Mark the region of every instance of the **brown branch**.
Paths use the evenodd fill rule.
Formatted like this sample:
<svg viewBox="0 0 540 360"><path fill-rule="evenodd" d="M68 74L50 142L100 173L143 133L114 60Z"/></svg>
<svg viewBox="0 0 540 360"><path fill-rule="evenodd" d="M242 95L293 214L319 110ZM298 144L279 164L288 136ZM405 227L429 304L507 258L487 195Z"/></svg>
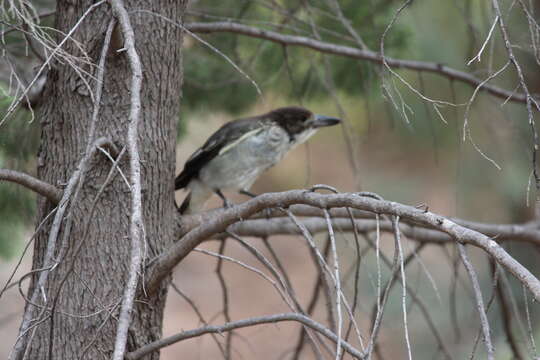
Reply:
<svg viewBox="0 0 540 360"><path fill-rule="evenodd" d="M283 216L282 211L273 209L261 214L255 214L249 219L233 225L230 230L241 236L247 236L262 237L276 235L298 235L302 233L288 218ZM460 225L484 234L499 242L508 241L519 241L540 245L540 233L536 222L513 224L501 224L474 222L456 218L450 218L450 220ZM400 223L400 229L407 237L426 242L448 242L453 240L443 232L403 219ZM326 231L326 224L323 219L324 214L323 210L312 206L297 204L289 208L296 216L301 217L301 222L313 233ZM197 214L189 215L178 218L177 238L181 238L196 227L209 221L223 212L221 208ZM377 222L373 213L361 210L351 209L352 213L359 231L375 231ZM353 225L345 208L334 208L329 210L334 225L345 231L354 231ZM381 219L380 224L381 231L392 232L391 222Z"/></svg>
<svg viewBox="0 0 540 360"><path fill-rule="evenodd" d="M191 307L199 319L199 322L207 326L209 325L202 313L199 309L195 302L188 296L184 293L181 290L172 280L171 282L171 286L174 291L185 300L187 304ZM212 334L212 337L218 348L225 359L227 358L225 350L215 334Z"/></svg>
<svg viewBox="0 0 540 360"><path fill-rule="evenodd" d="M509 286L505 281L505 277L498 278L498 283L495 290L501 309L499 312L501 316L503 330L508 344L512 352L513 358L517 360L522 360L526 358L522 353L520 348L518 344L519 341L512 329L512 323L514 318L511 312L510 300L508 299L509 295L505 292L509 291ZM495 264L492 266L496 266Z"/></svg>
<svg viewBox="0 0 540 360"><path fill-rule="evenodd" d="M56 187L50 184L36 178L25 173L8 169L0 169L0 180L8 181L16 183L25 187L45 197L55 204L58 204L62 196L62 191Z"/></svg>
<svg viewBox="0 0 540 360"><path fill-rule="evenodd" d="M274 218L267 220L259 219L251 220L247 220L231 225L229 230L241 236L261 237L279 235L301 235L301 232L295 224L288 218ZM500 229L508 231L497 232L486 226L488 232L478 231L486 235L495 238L496 242L501 242L510 240L528 242L535 244L540 245L540 232L531 227L516 225L508 225L508 227ZM453 239L447 234L441 231L427 228L418 225L402 223L400 221L400 231L409 238L426 243L444 243L453 242ZM345 232L353 232L355 225L359 232L371 232L376 230L377 226L377 221L373 219L355 219L353 224L350 219L340 218L332 218L332 225ZM316 217L300 218L301 223L313 234L319 233L328 231L324 219ZM379 223L380 231L391 233L393 231L391 222L382 219ZM519 229L519 232L512 233L512 228Z"/></svg>
<svg viewBox="0 0 540 360"><path fill-rule="evenodd" d="M218 281L220 285L222 301L222 311L224 318L227 323L231 321L230 313L229 292L225 278L223 274L223 258L219 256L217 263L215 271ZM231 359L232 339L233 332L227 332L225 349L224 356L225 359ZM219 252L220 255L224 255L225 249L227 243L227 239L225 239L220 243Z"/></svg>
<svg viewBox="0 0 540 360"><path fill-rule="evenodd" d="M482 295L478 278L473 266L469 261L465 247L463 244L459 243L458 246L459 255L470 278L475 297L475 301L476 303L482 330L483 334L484 341L487 353L488 360L494 360L494 347L492 343L491 336L491 332Z"/></svg>
<svg viewBox="0 0 540 360"><path fill-rule="evenodd" d="M424 302L420 296L407 284L405 284L408 295L411 297L412 303L417 305L424 318L426 323L438 344L445 358L451 360L450 352L443 340L442 336L439 332L428 310L428 306ZM387 289L388 287L388 292L392 290L393 286L396 284L396 280L403 285L403 279L397 273L397 268L392 271L393 266L392 262L382 251L379 255L382 260L391 272L390 277L385 285L380 288ZM419 253L426 244L421 242L403 262L403 266L407 267L419 254ZM374 327L378 314L378 307L382 305L387 301L383 299L382 304L375 302L372 307L371 314L371 318ZM374 250L376 250L376 245L369 236L364 236L365 239L370 247ZM376 354L380 352L379 343L375 342L373 350ZM381 317L384 315L381 309Z"/></svg>
<svg viewBox="0 0 540 360"><path fill-rule="evenodd" d="M285 321L296 321L320 333L335 343L338 343L338 337L331 331L319 323L306 316L295 313L285 313L281 314L250 318L227 323L223 325L219 326L214 325L206 326L191 330L182 332L163 339L152 342L126 355L126 360L135 360L140 359L149 354L162 348L183 340L192 338L207 334L215 333L220 334L226 331L230 331L235 329L270 323L275 323ZM352 346L341 338L340 342L341 348L357 359L362 359L364 354Z"/></svg>
<svg viewBox="0 0 540 360"><path fill-rule="evenodd" d="M306 37L291 35L286 35L272 31L230 22L210 22L208 23L191 23L186 25L187 29L193 32L207 33L220 32L227 32L268 40L284 45L307 47L314 50L326 53L369 61L382 64L383 60L380 54L376 52L368 50L362 50L357 48L325 42ZM385 56L385 61L388 66L395 68L401 68L438 74L452 80L457 80L475 87L480 86L483 81L468 73L454 69L439 63L421 61L397 59ZM527 103L527 95L525 94L507 90L499 87L487 84L483 84L482 89L495 96L503 99L515 102L523 103Z"/></svg>
<svg viewBox="0 0 540 360"><path fill-rule="evenodd" d="M293 190L279 193L269 193L261 195L244 203L225 210L200 226L193 229L156 259L148 269L147 279L147 288L150 293L156 290L161 282L177 264L199 244L217 233L225 231L228 226L261 211L266 208L279 207L285 207L295 204L304 204L321 208L348 207L380 214L393 215L448 234L458 242L471 244L482 249L510 272L531 291L535 298L540 301L540 281L527 269L512 257L494 241L487 236L483 234L460 225L444 217L431 212L393 202L373 199L353 193L329 194L321 194L303 190Z"/></svg>
<svg viewBox="0 0 540 360"><path fill-rule="evenodd" d="M324 290L325 282L327 279L321 268L317 266L318 262L314 259L313 259L315 264L317 270L316 283L315 283L311 294L309 303L307 307L307 315L312 316L314 312L320 296ZM301 331L297 344L295 347L294 354L292 358L294 360L298 360L305 342L306 334L309 335L308 331ZM327 259L329 255L330 251L330 242L327 238L325 244L323 248L323 259ZM316 355L317 360L323 358L318 347L312 341L312 350ZM313 253L311 250L310 255L311 253L313 258ZM330 318L330 313L328 313L328 317Z"/></svg>
<svg viewBox="0 0 540 360"><path fill-rule="evenodd" d="M19 25L12 24L5 30L1 33L0 34L0 38L4 39L4 36L12 32L17 31L24 33L25 31L23 28L18 26ZM49 11L39 14L36 18L42 19L51 16L56 15L56 10L51 10L53 11Z"/></svg>

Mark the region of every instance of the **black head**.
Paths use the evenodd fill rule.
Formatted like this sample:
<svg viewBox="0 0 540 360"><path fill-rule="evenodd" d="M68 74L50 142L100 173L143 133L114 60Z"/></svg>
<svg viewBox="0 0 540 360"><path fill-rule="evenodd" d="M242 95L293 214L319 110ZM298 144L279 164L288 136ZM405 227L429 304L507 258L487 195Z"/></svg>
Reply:
<svg viewBox="0 0 540 360"><path fill-rule="evenodd" d="M276 109L267 114L267 117L277 123L286 130L292 140L298 135L307 130L319 128L319 127L330 126L338 124L340 120L336 118L313 114L312 112L302 107L293 106Z"/></svg>

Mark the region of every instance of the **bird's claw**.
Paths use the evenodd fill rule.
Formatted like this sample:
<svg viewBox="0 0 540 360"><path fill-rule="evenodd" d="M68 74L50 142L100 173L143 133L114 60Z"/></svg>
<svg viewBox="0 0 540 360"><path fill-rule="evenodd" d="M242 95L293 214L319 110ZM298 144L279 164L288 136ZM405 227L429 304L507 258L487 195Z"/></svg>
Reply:
<svg viewBox="0 0 540 360"><path fill-rule="evenodd" d="M225 209L229 209L233 207L235 205L227 199L223 199L223 206Z"/></svg>

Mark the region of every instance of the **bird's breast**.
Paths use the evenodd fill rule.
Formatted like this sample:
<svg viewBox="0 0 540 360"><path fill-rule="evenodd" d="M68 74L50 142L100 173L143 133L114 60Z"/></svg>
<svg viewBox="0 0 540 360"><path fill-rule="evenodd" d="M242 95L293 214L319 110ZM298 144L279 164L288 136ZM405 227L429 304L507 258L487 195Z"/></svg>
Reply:
<svg viewBox="0 0 540 360"><path fill-rule="evenodd" d="M246 136L235 144L229 146L216 157L209 162L199 173L199 179L212 188L227 189L248 189L262 172L280 161L290 148L290 144L289 137L285 130L278 126L268 126L259 131L254 131L251 135Z"/></svg>

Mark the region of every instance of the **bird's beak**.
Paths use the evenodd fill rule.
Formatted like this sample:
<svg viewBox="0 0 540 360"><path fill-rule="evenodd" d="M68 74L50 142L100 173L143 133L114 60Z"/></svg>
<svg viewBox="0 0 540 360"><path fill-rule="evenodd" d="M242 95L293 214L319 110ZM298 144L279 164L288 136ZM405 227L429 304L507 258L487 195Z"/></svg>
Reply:
<svg viewBox="0 0 540 360"><path fill-rule="evenodd" d="M332 117L321 115L314 114L313 119L312 118L310 125L315 128L331 126L339 124L341 121L340 119Z"/></svg>

